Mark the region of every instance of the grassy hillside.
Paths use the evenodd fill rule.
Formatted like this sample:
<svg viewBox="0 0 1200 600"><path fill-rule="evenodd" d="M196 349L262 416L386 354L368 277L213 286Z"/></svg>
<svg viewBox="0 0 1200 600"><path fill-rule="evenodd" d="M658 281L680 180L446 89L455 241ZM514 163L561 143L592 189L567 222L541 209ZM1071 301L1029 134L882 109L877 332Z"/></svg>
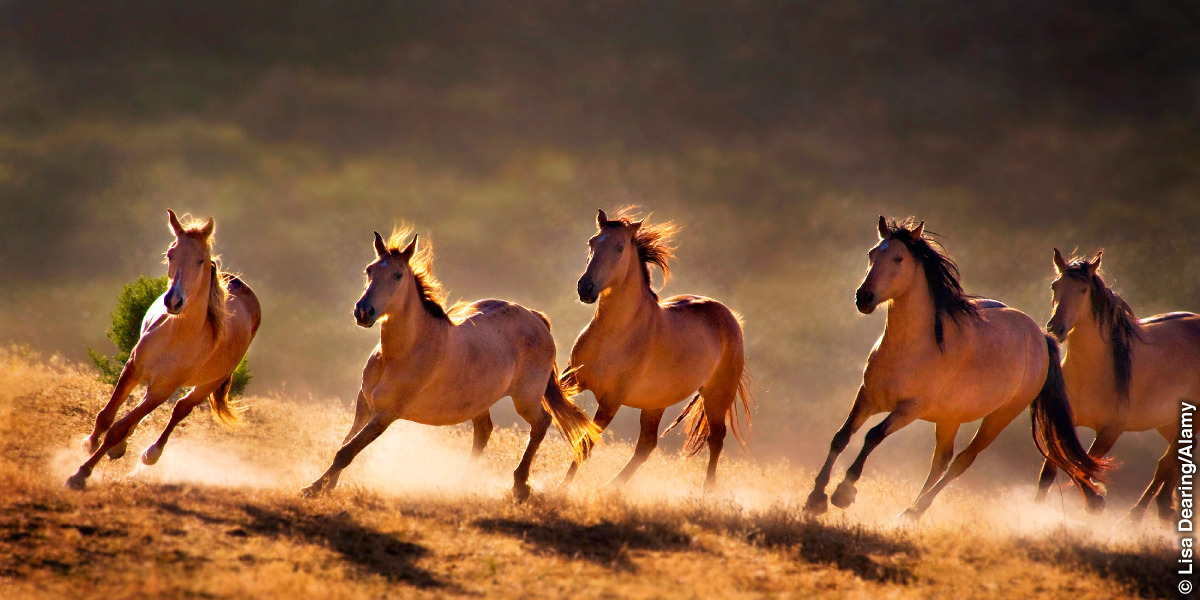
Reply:
<svg viewBox="0 0 1200 600"><path fill-rule="evenodd" d="M276 397L248 397L245 427L226 430L200 411L183 424L156 467L139 468L136 456L167 418L162 409L136 432L127 457L100 465L85 493L59 487L83 456L77 445L109 390L75 364L10 348L0 354L0 527L0 597L27 598L164 596L218 598L311 596L337 598L494 596L508 597L655 598L807 597L819 593L852 598L1171 597L1174 586L1164 575L1174 566L1172 537L1151 520L1135 529L1114 529L1112 518L1087 518L1062 506L1031 506L1029 482L979 489L951 488L915 527L891 519L912 498L914 483L869 471L855 507L814 520L799 513L813 473L782 462L724 461L724 491L709 497L699 494L703 462L658 453L623 494L597 490L631 453L630 445L609 440L585 468L575 489L563 495L550 491L568 461L568 450L558 437L548 439L533 472L534 498L515 505L505 493L524 439L516 430L498 430L477 471L455 483L469 444L469 430L397 426L363 454L330 497L312 501L299 498L296 490L323 469L351 416L339 408Z"/></svg>

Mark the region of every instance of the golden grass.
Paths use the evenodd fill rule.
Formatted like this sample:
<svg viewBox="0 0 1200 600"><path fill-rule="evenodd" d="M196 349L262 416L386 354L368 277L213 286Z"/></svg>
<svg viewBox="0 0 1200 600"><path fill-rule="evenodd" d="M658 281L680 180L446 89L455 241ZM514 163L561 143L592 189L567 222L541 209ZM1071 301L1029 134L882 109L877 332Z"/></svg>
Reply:
<svg viewBox="0 0 1200 600"><path fill-rule="evenodd" d="M868 471L854 508L813 520L799 511L813 473L784 463L727 461L721 465L725 491L708 498L700 494L704 462L656 454L623 494L598 490L632 452L628 444L610 441L600 446L570 493L551 493L571 453L561 438L549 437L534 468L534 498L518 505L505 494L524 441L517 430L498 429L481 463L456 484L470 441L469 428L432 429L400 423L360 456L332 496L312 501L299 498L296 490L322 472L349 423L349 413L336 403L299 402L279 397L248 397L245 427L223 428L199 410L184 422L155 467L138 467L137 455L159 431L169 411L161 408L134 434L127 457L98 466L85 493L66 491L60 484L84 458L78 444L109 391L81 367L11 349L0 355L0 598L112 597L297 598L437 597L456 596L622 598L862 597L1164 597L1172 595L1173 540L1167 530L1149 521L1136 531L1110 529L1113 522L1028 504L1028 481L1011 490L948 490L918 526L892 520L911 498L914 485Z"/></svg>

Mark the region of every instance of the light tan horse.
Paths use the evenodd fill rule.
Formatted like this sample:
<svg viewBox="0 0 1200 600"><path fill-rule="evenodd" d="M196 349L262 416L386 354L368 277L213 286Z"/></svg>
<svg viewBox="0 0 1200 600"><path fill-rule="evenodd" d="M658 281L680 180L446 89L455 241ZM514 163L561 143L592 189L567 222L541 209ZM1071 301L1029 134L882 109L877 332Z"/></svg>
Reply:
<svg viewBox="0 0 1200 600"><path fill-rule="evenodd" d="M686 417L690 419L686 451L693 455L707 443L710 453L705 489L711 491L726 431L725 419L728 415L739 443L743 441L735 410L735 399L739 394L749 422L750 397L744 377L743 335L738 317L722 303L705 297L686 295L660 300L650 285L650 265L656 265L669 275L668 261L672 256L668 243L676 228L670 223L648 225L629 216L625 209L611 221L601 209L597 217L598 233L589 240L589 262L576 287L581 301L598 304L594 317L575 342L567 378L595 394L599 404L593 421L602 429L609 425L621 405L641 409L641 429L633 457L610 484L619 486L629 479L657 445L659 425L665 409L696 394L668 431ZM577 458L569 468L562 485L569 485L584 457Z"/></svg>
<svg viewBox="0 0 1200 600"><path fill-rule="evenodd" d="M907 518L918 519L947 484L962 474L1011 421L1032 403L1034 439L1044 456L1071 474L1095 498L1101 498L1090 479L1099 475L1105 465L1088 457L1077 440L1063 386L1056 342L1044 334L1031 318L996 301L973 298L962 292L955 263L933 242L923 236L923 224L902 224L879 217L879 242L869 252L869 270L854 299L858 310L867 315L885 301L888 306L885 329L868 358L861 386L846 422L837 433L805 507L811 514L827 511L826 489L835 460L869 417L882 412L891 413L867 433L862 450L833 494L832 503L844 509L853 503L866 457L888 436L918 419L936 423L936 443L930 472L914 505L905 511ZM961 423L983 419L970 444L954 458L954 439Z"/></svg>
<svg viewBox="0 0 1200 600"><path fill-rule="evenodd" d="M176 239L166 252L169 290L153 303L143 320L141 336L123 370L108 402L97 416L93 432L83 441L83 448L92 455L65 484L69 487L82 490L95 466L106 453L113 459L124 455L128 435L144 417L164 402L180 387L194 386L192 390L176 403L169 422L156 442L146 449L141 462L150 465L158 460L173 429L198 404L210 398L213 415L223 422L237 422L237 413L230 405L228 397L233 371L244 356L261 322L261 308L253 291L237 277L221 272L212 252L213 219L200 223L181 224L175 213L168 210L170 228ZM118 408L139 383L147 383L144 399L122 419L113 424Z"/></svg>
<svg viewBox="0 0 1200 600"><path fill-rule="evenodd" d="M475 434L471 462L483 452L493 428L489 408L504 396L511 396L518 414L531 425L529 442L514 475L513 495L520 500L529 496L528 474L535 454L552 421L578 454L595 442L600 432L581 410L568 400L571 391L561 388L549 320L544 315L510 302L490 299L444 309L441 299L441 286L431 271L432 252L427 244L418 252L417 237L401 249L406 232L395 232L387 243L375 232L376 259L366 267L367 288L353 310L357 323L364 328L381 321L380 341L366 363L352 426L329 469L302 493L310 497L336 487L339 476L356 455L398 418L438 427L472 421Z"/></svg>
<svg viewBox="0 0 1200 600"><path fill-rule="evenodd" d="M1099 252L1092 261L1077 258L1068 263L1056 248L1052 257L1058 276L1052 285L1054 311L1046 330L1067 344L1062 369L1076 424L1096 430L1097 436L1088 453L1098 458L1106 455L1123 432L1155 430L1168 441L1168 449L1159 461L1151 482L1128 516L1138 521L1156 496L1160 518L1174 520L1173 493L1179 476L1177 455L1182 404L1200 405L1200 315L1179 311L1138 320L1129 305L1104 283L1098 272L1102 256ZM1047 461L1042 470L1036 499L1042 500L1056 475L1056 467Z"/></svg>

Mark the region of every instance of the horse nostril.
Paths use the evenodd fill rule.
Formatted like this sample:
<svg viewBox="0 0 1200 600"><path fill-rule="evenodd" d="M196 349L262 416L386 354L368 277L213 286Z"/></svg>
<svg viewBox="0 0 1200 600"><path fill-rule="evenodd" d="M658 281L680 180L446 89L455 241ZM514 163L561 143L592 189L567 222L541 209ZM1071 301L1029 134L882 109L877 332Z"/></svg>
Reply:
<svg viewBox="0 0 1200 600"><path fill-rule="evenodd" d="M372 306L367 312L369 317L374 317L376 313L376 311Z"/></svg>
<svg viewBox="0 0 1200 600"><path fill-rule="evenodd" d="M856 291L855 298L855 303L860 306L864 305L868 305L872 303L875 296L873 292L860 289Z"/></svg>

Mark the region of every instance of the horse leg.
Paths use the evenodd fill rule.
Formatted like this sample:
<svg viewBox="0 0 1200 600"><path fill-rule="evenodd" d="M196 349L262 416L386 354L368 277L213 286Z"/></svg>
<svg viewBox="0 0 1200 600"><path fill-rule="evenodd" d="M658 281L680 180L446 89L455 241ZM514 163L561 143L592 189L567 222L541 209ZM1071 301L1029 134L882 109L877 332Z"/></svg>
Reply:
<svg viewBox="0 0 1200 600"><path fill-rule="evenodd" d="M602 399L598 399L599 403L592 421L599 427L601 433L606 429L613 419L621 404L617 402L607 403ZM581 463L580 459L575 459L570 466L564 478L557 488L564 490L568 488L572 482Z"/></svg>
<svg viewBox="0 0 1200 600"><path fill-rule="evenodd" d="M853 504L857 492L855 484L860 477L868 456L886 437L913 422L917 418L913 412L911 402L901 402L886 418L867 433L862 450L847 471L843 480L836 489L831 499L834 505L840 508L846 508Z"/></svg>
<svg viewBox="0 0 1200 600"><path fill-rule="evenodd" d="M356 401L355 414L351 427L343 441L343 445L349 442L362 428L371 417L371 412L369 404L366 398L365 393L360 390Z"/></svg>
<svg viewBox="0 0 1200 600"><path fill-rule="evenodd" d="M89 454L94 453L98 447L99 437L110 428L120 407L140 381L131 360L126 364L121 373L110 398L102 410L97 415L92 433L85 438L82 443L83 449Z"/></svg>
<svg viewBox="0 0 1200 600"><path fill-rule="evenodd" d="M1094 458L1102 458L1110 451L1123 431L1116 427L1102 427L1097 432L1097 436L1088 451L1088 455ZM1090 513L1097 514L1103 512L1105 505L1105 500L1103 496L1084 485L1078 485L1085 500L1086 510Z"/></svg>
<svg viewBox="0 0 1200 600"><path fill-rule="evenodd" d="M647 459L658 443L659 425L665 409L642 409L640 420L640 432L633 456L619 474L610 481L606 487L621 488Z"/></svg>
<svg viewBox="0 0 1200 600"><path fill-rule="evenodd" d="M535 455L552 423L552 418L550 414L541 404L541 389L530 394L527 400L523 401L514 398L514 403L518 412L531 426L529 440L520 462L514 472L513 496L518 501L525 501L529 496L532 490L528 484L528 478ZM489 421L489 432L491 426Z"/></svg>
<svg viewBox="0 0 1200 600"><path fill-rule="evenodd" d="M1008 407L995 411L984 418L968 446L955 457L945 474L930 488L919 495L914 505L904 511L903 516L917 521L929 507L938 494L952 481L963 474L972 464L980 452L990 445L1003 430L1024 410L1023 406Z"/></svg>
<svg viewBox="0 0 1200 600"><path fill-rule="evenodd" d="M311 485L301 491L305 497L314 497L335 487L341 473L364 448L380 436L394 420L376 413L352 439L341 447L335 455L333 462L327 471Z"/></svg>
<svg viewBox="0 0 1200 600"><path fill-rule="evenodd" d="M148 389L142 401L121 419L107 429L101 444L79 468L75 474L68 478L65 485L70 488L80 490L85 488L87 479L92 472L95 466L110 449L123 442L132 430L142 419L165 401L172 394L173 389Z"/></svg>
<svg viewBox="0 0 1200 600"><path fill-rule="evenodd" d="M835 434L832 439L826 461L815 479L814 488L808 497L805 508L806 512L810 514L822 514L828 510L828 498L825 491L831 477L833 467L837 459L847 446L852 435L857 432L871 415L866 407L865 388L860 387L847 419L839 430Z"/></svg>
<svg viewBox="0 0 1200 600"><path fill-rule="evenodd" d="M1055 480L1057 475L1057 468L1047 458L1043 463L1039 478L1037 491L1035 495L1035 502L1040 503L1044 501L1047 495L1049 489Z"/></svg>
<svg viewBox="0 0 1200 600"><path fill-rule="evenodd" d="M178 423L184 419L196 406L204 402L222 382L217 382L209 385L198 386L178 401L175 405L168 423L157 440L144 451L141 457L143 464L154 465L160 457L169 437Z"/></svg>
<svg viewBox="0 0 1200 600"><path fill-rule="evenodd" d="M1176 457L1178 436L1174 434L1174 427L1165 427L1158 430L1168 442L1168 448L1157 464L1155 472L1151 481L1138 501L1131 509L1124 520L1130 524L1136 524L1141 520L1151 501L1157 497L1160 516L1164 516L1164 510L1168 517L1173 515L1172 507L1174 487L1173 482L1173 473ZM1167 487L1168 479L1172 479L1171 486Z"/></svg>
<svg viewBox="0 0 1200 600"><path fill-rule="evenodd" d="M1168 449L1159 462L1159 469L1163 469L1162 478L1162 485L1156 499L1159 518L1165 522L1175 521L1176 515L1174 499L1180 475L1180 465L1178 461L1179 435L1174 426L1164 428L1167 433L1159 432L1165 436L1171 435Z"/></svg>
<svg viewBox="0 0 1200 600"><path fill-rule="evenodd" d="M935 447L932 459L930 472L921 489L920 495L926 493L936 482L947 469L953 457L954 443L960 424L949 422L936 423L935 432Z"/></svg>

